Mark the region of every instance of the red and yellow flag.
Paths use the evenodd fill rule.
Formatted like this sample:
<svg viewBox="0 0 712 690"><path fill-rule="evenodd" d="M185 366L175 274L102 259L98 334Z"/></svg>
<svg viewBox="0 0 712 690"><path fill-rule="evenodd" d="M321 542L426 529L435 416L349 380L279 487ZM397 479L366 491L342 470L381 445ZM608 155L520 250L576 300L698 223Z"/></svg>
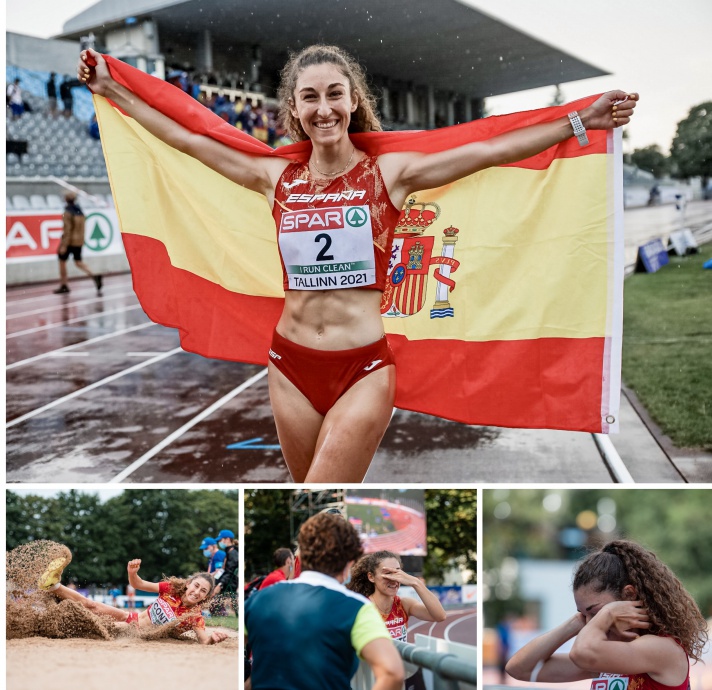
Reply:
<svg viewBox="0 0 712 690"><path fill-rule="evenodd" d="M589 132L590 145L581 148L573 138L524 161L483 171L441 188L419 191L406 203L396 233L382 309L386 331L397 360L397 407L473 424L602 432L617 431L619 405L623 267L620 132ZM137 296L150 319L179 330L183 349L216 358L266 364L272 331L281 313L284 295L274 224L265 197L234 184L192 158L164 144L104 98L94 97L110 179ZM305 159L310 155L309 141L274 150L232 127L175 87L107 57L113 77L157 109L189 129L247 153ZM595 100L591 97L568 105L490 118L433 131L353 134L353 144L371 155L393 151L435 152L562 116Z"/></svg>

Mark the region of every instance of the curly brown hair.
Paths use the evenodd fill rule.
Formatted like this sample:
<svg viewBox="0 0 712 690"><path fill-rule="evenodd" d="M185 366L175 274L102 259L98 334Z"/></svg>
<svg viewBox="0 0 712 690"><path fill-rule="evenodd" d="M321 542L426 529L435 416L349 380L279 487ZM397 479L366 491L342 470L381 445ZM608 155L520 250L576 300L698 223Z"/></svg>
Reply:
<svg viewBox="0 0 712 690"><path fill-rule="evenodd" d="M348 79L351 93L357 95L358 103L356 111L352 114L348 132L355 133L383 130L376 114L376 100L368 87L365 72L359 63L344 50L336 46L318 44L304 48L300 52L291 54L289 59L281 73L281 81L278 89L279 109L279 117L289 136L295 141L301 141L308 138L298 118L294 117L290 107L294 105L294 93L299 73L308 67L323 64L333 64Z"/></svg>
<svg viewBox="0 0 712 690"><path fill-rule="evenodd" d="M204 572L198 572L191 575L187 578L179 578L174 576L168 577L164 576L164 581L168 582L171 586L172 594L182 599L186 591L188 585L196 579L201 578L207 581L209 585L209 590L205 599L200 602L200 606L204 606L212 597L216 585L214 577L210 573Z"/></svg>
<svg viewBox="0 0 712 690"><path fill-rule="evenodd" d="M298 537L302 570L311 570L334 576L342 572L349 562L357 559L364 553L358 534L351 524L338 515L326 513L320 513L310 518L301 526Z"/></svg>
<svg viewBox="0 0 712 690"><path fill-rule="evenodd" d="M398 561L399 565L402 567L402 563L400 557L396 554L392 552L384 550L365 555L356 563L352 569L350 582L348 588L367 597L374 593L375 589L375 584L369 580L368 575L372 574L374 575L380 563L387 559L392 558Z"/></svg>
<svg viewBox="0 0 712 690"><path fill-rule="evenodd" d="M679 642L689 656L696 661L700 661L702 651L708 639L707 624L694 600L671 570L652 552L634 542L626 540L617 540L608 543L585 558L578 567L574 577L573 586L574 592L583 586L591 586L596 593L606 591L621 599L625 585L632 585L648 612L650 623L649 634L671 636Z"/></svg>

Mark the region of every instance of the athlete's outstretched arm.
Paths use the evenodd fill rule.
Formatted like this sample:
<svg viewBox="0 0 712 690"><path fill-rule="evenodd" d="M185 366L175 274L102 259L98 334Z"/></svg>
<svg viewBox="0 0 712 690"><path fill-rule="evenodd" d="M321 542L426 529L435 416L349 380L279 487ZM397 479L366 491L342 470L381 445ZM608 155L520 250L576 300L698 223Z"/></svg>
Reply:
<svg viewBox="0 0 712 690"><path fill-rule="evenodd" d="M138 576L138 571L141 564L141 559L132 559L127 565L128 578L129 582L135 589L150 592L159 592L159 584L147 581Z"/></svg>
<svg viewBox="0 0 712 690"><path fill-rule="evenodd" d="M379 160L391 197L395 203L415 191L439 187L484 169L526 159L574 136L572 124L567 116L553 121L519 128L491 138L435 153L395 153L382 155ZM579 113L584 127L591 130L609 129L629 123L638 99L638 94L616 90L605 93L592 104Z"/></svg>
<svg viewBox="0 0 712 690"><path fill-rule="evenodd" d="M568 640L578 635L585 625L585 618L578 613L552 630L539 636L531 641L515 653L507 663L505 669L507 673L516 679L526 681L559 682L569 682L591 678L592 674L576 665L567 654L553 654L557 649Z"/></svg>
<svg viewBox="0 0 712 690"><path fill-rule="evenodd" d="M152 107L112 78L106 62L101 54L91 49L86 49L81 53L78 65L78 77L91 88L94 93L110 99L145 129L168 145L195 158L217 172L240 185L269 197L279 176L287 163L284 159L274 157L254 156L237 151L209 137L193 133ZM89 59L95 62L95 66L89 66Z"/></svg>

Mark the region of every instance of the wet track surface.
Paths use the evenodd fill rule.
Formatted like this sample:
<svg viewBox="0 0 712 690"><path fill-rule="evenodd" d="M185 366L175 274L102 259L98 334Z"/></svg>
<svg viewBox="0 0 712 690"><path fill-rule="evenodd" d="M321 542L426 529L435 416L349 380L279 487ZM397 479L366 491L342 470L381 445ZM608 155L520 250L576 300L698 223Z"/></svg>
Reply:
<svg viewBox="0 0 712 690"><path fill-rule="evenodd" d="M408 621L407 642L415 644L415 634L421 634L458 643L477 646L477 616L475 607L467 609L457 610L446 610L447 618L441 622L423 622L412 616Z"/></svg>
<svg viewBox="0 0 712 690"><path fill-rule="evenodd" d="M90 280L72 280L70 294L53 295L54 284L7 288L6 380L7 384L7 481L12 482L189 482L193 483L284 482L290 479L278 445L263 367L208 359L181 351L177 331L151 323L139 306L128 275L107 276L102 296L98 296ZM589 434L556 431L518 430L464 425L397 409L365 481L370 483L503 481L608 482L612 480Z"/></svg>

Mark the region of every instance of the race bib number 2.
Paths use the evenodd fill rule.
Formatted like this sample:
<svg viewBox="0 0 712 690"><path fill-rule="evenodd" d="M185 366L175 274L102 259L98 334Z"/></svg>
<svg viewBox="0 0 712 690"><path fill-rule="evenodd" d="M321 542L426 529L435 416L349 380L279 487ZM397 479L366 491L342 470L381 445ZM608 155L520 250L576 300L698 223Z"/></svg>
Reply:
<svg viewBox="0 0 712 690"><path fill-rule="evenodd" d="M341 289L375 284L375 262L370 211L368 206L347 206L342 207L311 209L287 212L282 215L279 234L279 244L289 283L289 288L293 290L310 290Z"/></svg>

